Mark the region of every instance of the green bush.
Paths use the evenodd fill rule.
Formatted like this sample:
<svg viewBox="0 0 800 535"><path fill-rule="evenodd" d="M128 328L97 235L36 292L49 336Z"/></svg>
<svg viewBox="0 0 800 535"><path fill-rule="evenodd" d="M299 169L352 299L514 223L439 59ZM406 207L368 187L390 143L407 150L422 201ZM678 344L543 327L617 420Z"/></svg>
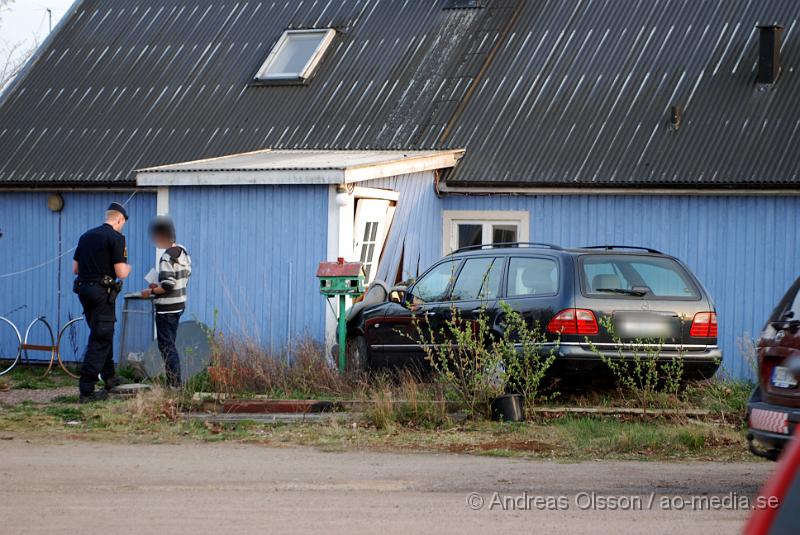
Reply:
<svg viewBox="0 0 800 535"><path fill-rule="evenodd" d="M477 314L473 321L462 318L457 308L452 306L450 318L438 332L432 329L426 319L422 320L415 318L417 342L423 347L437 382L453 395L471 417L488 416L491 401L505 392L507 381L507 374L503 360L503 353L496 350L495 343L485 309Z"/></svg>
<svg viewBox="0 0 800 535"><path fill-rule="evenodd" d="M494 344L494 351L500 353L500 357L505 366L507 376L508 390L523 395L527 417L533 415L532 409L541 398L540 389L548 369L552 366L556 358L558 346L558 341L544 357L543 350L546 339L538 323L532 329L522 316L503 301L500 305L504 316L505 327L502 338Z"/></svg>
<svg viewBox="0 0 800 535"><path fill-rule="evenodd" d="M631 343L624 343L616 333L610 319L604 317L599 323L610 333L617 350L616 356L610 356L598 349L587 336L585 340L592 350L609 369L622 396L632 397L640 407L646 409L656 405L662 405L670 400L677 402L684 375L684 358L682 352L668 360L662 357L663 340L638 339Z"/></svg>
<svg viewBox="0 0 800 535"><path fill-rule="evenodd" d="M487 416L492 400L508 391L521 394L524 398L526 409L532 408L540 398L540 387L547 371L556 358L557 344L547 355L541 356L546 339L538 325L531 328L522 316L506 303L500 302L503 313L503 333L499 337L493 330L485 309L481 309L472 320L463 319L455 306L451 310L451 317L439 332L433 332L426 320L415 320L418 336L417 342L422 346L437 381L465 407L470 416Z"/></svg>

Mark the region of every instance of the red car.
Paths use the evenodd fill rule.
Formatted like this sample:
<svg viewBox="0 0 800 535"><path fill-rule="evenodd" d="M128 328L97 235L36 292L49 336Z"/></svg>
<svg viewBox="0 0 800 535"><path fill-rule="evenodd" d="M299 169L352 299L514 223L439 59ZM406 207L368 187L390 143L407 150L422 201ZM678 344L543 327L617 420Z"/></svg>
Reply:
<svg viewBox="0 0 800 535"><path fill-rule="evenodd" d="M774 310L763 330L757 345L759 370L759 384L748 403L749 432L747 436L751 451L755 454L773 460L777 459L785 445L789 442L800 419L800 388L797 381L800 376L800 279L798 279L789 290Z"/></svg>

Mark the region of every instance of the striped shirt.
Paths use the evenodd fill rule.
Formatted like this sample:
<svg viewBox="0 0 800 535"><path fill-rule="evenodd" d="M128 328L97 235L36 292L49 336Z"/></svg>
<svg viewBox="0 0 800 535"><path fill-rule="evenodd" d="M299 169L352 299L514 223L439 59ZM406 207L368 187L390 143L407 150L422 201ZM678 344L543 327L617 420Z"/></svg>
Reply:
<svg viewBox="0 0 800 535"><path fill-rule="evenodd" d="M160 314L176 313L181 312L185 309L187 297L187 288L188 280L191 274L191 258L184 247L176 244L164 252L159 261L159 284L167 292L157 296L155 300L156 312Z"/></svg>

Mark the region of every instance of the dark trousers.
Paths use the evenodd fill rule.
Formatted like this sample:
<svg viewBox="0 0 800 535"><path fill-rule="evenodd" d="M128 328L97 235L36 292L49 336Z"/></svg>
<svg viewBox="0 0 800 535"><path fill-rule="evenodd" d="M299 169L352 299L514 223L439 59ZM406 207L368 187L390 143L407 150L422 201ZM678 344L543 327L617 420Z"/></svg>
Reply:
<svg viewBox="0 0 800 535"><path fill-rule="evenodd" d="M164 362L168 387L181 387L181 373L180 360L176 345L176 339L181 313L156 314L155 322L156 326L158 346Z"/></svg>
<svg viewBox="0 0 800 535"><path fill-rule="evenodd" d="M107 382L116 376L113 358L113 343L115 324L115 306L113 302L109 302L109 296L106 289L95 283L81 284L78 292L78 296L84 310L84 314L90 333L82 367L80 372L79 387L81 395L89 395L93 393L99 376Z"/></svg>

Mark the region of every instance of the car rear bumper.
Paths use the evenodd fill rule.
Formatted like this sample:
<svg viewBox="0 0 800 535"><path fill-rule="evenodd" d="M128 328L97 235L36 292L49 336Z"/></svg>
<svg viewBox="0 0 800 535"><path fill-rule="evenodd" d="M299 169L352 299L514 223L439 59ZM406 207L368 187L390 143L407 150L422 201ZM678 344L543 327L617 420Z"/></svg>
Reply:
<svg viewBox="0 0 800 535"><path fill-rule="evenodd" d="M621 351L615 347L609 346L597 347L593 349L588 345L580 343L560 343L556 350L557 358L555 364L558 370L568 372L582 372L599 367L607 367L602 359L619 360L633 360L637 358L645 359L656 354L655 350L637 350L623 347ZM717 346L695 346L683 350L673 347L665 347L657 353L658 361L667 364L678 358L683 358L684 375L688 378L704 378L713 376L719 367L723 355ZM551 346L543 352L548 352L556 346Z"/></svg>
<svg viewBox="0 0 800 535"><path fill-rule="evenodd" d="M760 389L757 389L752 395L747 407L748 432L747 437L751 452L758 456L764 457L775 461L785 445L792 439L796 427L800 421L800 409L771 404L761 401Z"/></svg>

